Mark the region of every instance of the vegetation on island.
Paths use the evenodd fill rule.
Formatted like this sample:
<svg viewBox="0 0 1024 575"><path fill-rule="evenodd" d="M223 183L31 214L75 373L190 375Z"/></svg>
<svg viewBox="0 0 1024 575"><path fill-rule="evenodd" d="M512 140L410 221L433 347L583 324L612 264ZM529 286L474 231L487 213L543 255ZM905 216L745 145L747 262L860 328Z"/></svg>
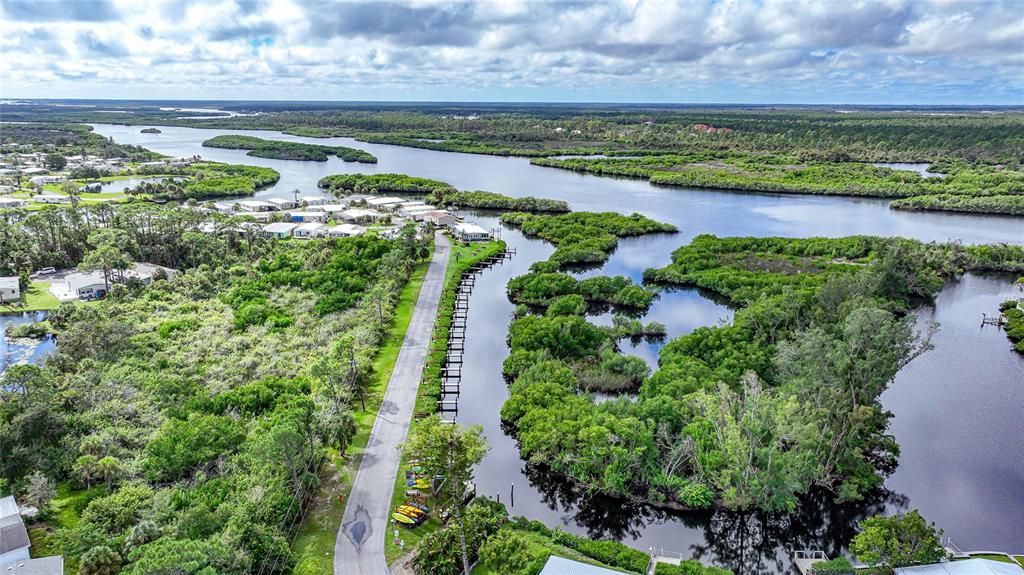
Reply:
<svg viewBox="0 0 1024 575"><path fill-rule="evenodd" d="M913 318L906 313L912 302L938 292L945 277L963 270L1024 270L1024 248L1017 246L963 246L956 244L927 244L910 240L858 237L836 239L726 238L699 236L673 254L673 264L644 274L649 281L708 288L740 306L732 325L701 328L669 342L661 351L658 371L643 379L635 398L595 402L577 392L583 380L579 366L609 361L609 335L581 317L526 317L512 323L504 373L512 383L501 417L515 432L523 457L589 489L675 508L723 507L733 509L795 510L800 497L815 485L831 489L839 500L856 500L880 484L899 449L886 431L888 416L877 399L903 365L930 348L929 334L915 334Z"/></svg>
<svg viewBox="0 0 1024 575"><path fill-rule="evenodd" d="M1004 327L1006 335L1013 343L1015 349L1019 352L1024 353L1024 298L1016 299L1011 298L1001 304L1000 309L1002 316L1006 323ZM1024 277L1020 277L1016 282L1018 286L1024 289Z"/></svg>
<svg viewBox="0 0 1024 575"><path fill-rule="evenodd" d="M860 522L860 530L850 543L850 550L861 561L871 567L880 568L888 572L895 568L923 564L936 563L947 559L947 552L942 543L943 530L936 528L935 523L927 523L916 509L907 513L891 516L874 516Z"/></svg>
<svg viewBox="0 0 1024 575"><path fill-rule="evenodd" d="M84 493L72 522L57 521L35 541L87 569L101 564L126 573L151 573L188 566L189 572L248 573L261 568L288 574L294 564L289 541L306 501L316 491L326 450L345 450L376 351L390 325L396 297L423 249L410 233L395 241L370 236L298 243L188 232L166 238L165 253L190 263L170 280L158 280L146 287L129 283L115 286L106 300L90 306L63 306L49 317L61 340L56 352L43 366L16 366L0 377L0 478L20 494L36 474ZM150 207L147 215L171 217L179 212ZM135 258L143 249L126 241Z"/></svg>
<svg viewBox="0 0 1024 575"><path fill-rule="evenodd" d="M145 182L124 192L131 196L144 196L154 200L165 201L169 200L208 199L222 197L247 196L278 181L281 174L271 168L209 162L199 162L179 169L161 168L161 172L181 173L185 180L172 177L155 182Z"/></svg>
<svg viewBox="0 0 1024 575"><path fill-rule="evenodd" d="M442 189L436 189L427 196L426 201L443 206L451 206L480 209L503 210L534 213L565 213L570 211L568 203L564 201L528 196L515 198L492 192L482 191L458 191Z"/></svg>
<svg viewBox="0 0 1024 575"><path fill-rule="evenodd" d="M1013 215L1017 216L1024 215L1024 193L1017 195L970 195L948 194L934 194L917 196L895 200L890 203L890 208L915 211L946 211L968 213Z"/></svg>
<svg viewBox="0 0 1024 575"><path fill-rule="evenodd" d="M605 262L617 245L619 238L654 233L677 233L675 226L654 221L639 214L625 216L612 212L595 213L591 212L581 212L557 215L536 215L516 212L504 214L501 219L503 223L520 227L524 234L545 239L558 247L546 262L537 262L531 269L535 271L555 271L562 267L581 264L596 264Z"/></svg>
<svg viewBox="0 0 1024 575"><path fill-rule="evenodd" d="M154 127L148 127L150 128L145 128L141 130L140 129L140 133L153 134L158 134L163 132L159 129Z"/></svg>
<svg viewBox="0 0 1024 575"><path fill-rule="evenodd" d="M252 136L238 135L219 135L205 141L201 144L206 147L249 150L247 155L265 158L287 160L327 161L330 156L336 156L346 162L377 163L377 158L366 151L342 146L331 146L274 140L268 140Z"/></svg>
<svg viewBox="0 0 1024 575"><path fill-rule="evenodd" d="M455 191L451 185L438 180L409 176L402 174L386 173L388 174L336 174L323 177L318 182L318 187L339 195L344 195L360 193L391 193L430 194L436 190Z"/></svg>
<svg viewBox="0 0 1024 575"><path fill-rule="evenodd" d="M0 133L0 145L5 151L30 152L47 152L65 162L53 169L62 169L66 163L66 156L91 155L107 158L124 158L134 161L154 161L164 156L138 146L119 144L108 138L94 132L91 126L80 124L54 123L15 123L8 117L5 109L5 122Z"/></svg>

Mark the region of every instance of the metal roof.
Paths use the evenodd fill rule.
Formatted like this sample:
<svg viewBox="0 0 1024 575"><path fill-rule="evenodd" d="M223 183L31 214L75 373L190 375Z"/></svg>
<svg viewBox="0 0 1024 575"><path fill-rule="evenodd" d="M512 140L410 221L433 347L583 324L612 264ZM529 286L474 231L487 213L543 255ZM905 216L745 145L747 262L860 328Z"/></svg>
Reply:
<svg viewBox="0 0 1024 575"><path fill-rule="evenodd" d="M894 570L896 575L1024 575L1024 569L1017 565L985 559L966 559L968 560L951 561L933 564L898 568Z"/></svg>
<svg viewBox="0 0 1024 575"><path fill-rule="evenodd" d="M30 541L23 521L20 515L15 514L0 517L0 555L19 549L30 546Z"/></svg>
<svg viewBox="0 0 1024 575"><path fill-rule="evenodd" d="M549 558L539 575L622 575L622 572L583 563L552 555Z"/></svg>
<svg viewBox="0 0 1024 575"><path fill-rule="evenodd" d="M19 278L16 276L10 276L8 277L0 277L0 289L14 289L19 287Z"/></svg>
<svg viewBox="0 0 1024 575"><path fill-rule="evenodd" d="M63 575L64 560L62 556L51 556L36 559L18 560L5 565L0 565L0 572L4 575Z"/></svg>

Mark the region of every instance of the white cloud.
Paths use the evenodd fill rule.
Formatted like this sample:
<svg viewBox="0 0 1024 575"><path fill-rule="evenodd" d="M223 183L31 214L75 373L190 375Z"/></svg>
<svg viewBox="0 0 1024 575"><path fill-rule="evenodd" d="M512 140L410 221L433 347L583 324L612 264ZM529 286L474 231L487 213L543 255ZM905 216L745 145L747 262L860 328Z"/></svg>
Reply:
<svg viewBox="0 0 1024 575"><path fill-rule="evenodd" d="M429 0L359 2L320 0L221 0L138 2L134 0L0 0L0 96L13 97L296 98L297 85L308 99L463 99L467 98L589 100L678 100L682 97L708 101L806 101L807 95L839 101L942 101L970 103L980 97L1018 104L1024 89L1024 11L1016 0L969 1L949 0L718 0L670 2L666 0L576 1L487 0L478 3Z"/></svg>

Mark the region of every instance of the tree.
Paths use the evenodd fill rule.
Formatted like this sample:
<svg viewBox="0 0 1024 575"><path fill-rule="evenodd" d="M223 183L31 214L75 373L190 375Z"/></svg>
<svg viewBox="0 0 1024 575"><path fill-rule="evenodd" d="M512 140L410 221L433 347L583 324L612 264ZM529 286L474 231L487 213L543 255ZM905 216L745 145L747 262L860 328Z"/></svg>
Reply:
<svg viewBox="0 0 1024 575"><path fill-rule="evenodd" d="M36 508L41 512L45 511L56 494L54 483L52 480L40 471L36 471L27 477L27 484L23 498L24 502Z"/></svg>
<svg viewBox="0 0 1024 575"><path fill-rule="evenodd" d="M112 228L100 228L89 234L88 243L94 248L88 252L79 267L80 271L87 272L98 270L103 270L105 287L109 293L112 274L116 271L120 275L125 270L132 266L132 260L129 254L133 245L131 240L125 231Z"/></svg>
<svg viewBox="0 0 1024 575"><path fill-rule="evenodd" d="M91 489L92 480L97 476L97 464L98 460L96 456L89 454L84 454L76 459L74 466L74 473L84 481L87 489Z"/></svg>
<svg viewBox="0 0 1024 575"><path fill-rule="evenodd" d="M470 562L466 541L466 530L464 516L468 485L473 480L473 469L483 458L489 448L481 426L466 428L456 425L442 423L437 415L420 422L408 443L407 448L411 456L417 460L430 476L443 476L451 499L451 507L455 516L462 556L464 574L469 575Z"/></svg>
<svg viewBox="0 0 1024 575"><path fill-rule="evenodd" d="M858 559L871 566L879 566L890 569L915 564L938 562L946 557L946 552L941 543L943 531L936 528L934 523L928 524L916 509L906 514L888 517L876 516L866 519L860 523L861 532L857 534L851 542L850 549Z"/></svg>
<svg viewBox="0 0 1024 575"><path fill-rule="evenodd" d="M94 547L82 555L79 566L79 573L82 575L116 575L120 570L122 563L122 557L109 547L101 545Z"/></svg>
<svg viewBox="0 0 1024 575"><path fill-rule="evenodd" d="M95 472L103 479L107 486L108 490L112 490L112 483L123 473L123 467L121 463L117 458L108 455L98 460L95 465Z"/></svg>
<svg viewBox="0 0 1024 575"><path fill-rule="evenodd" d="M53 171L58 171L63 169L67 164L67 160L63 155L55 153L50 153L45 156L44 160L44 164L47 169Z"/></svg>
<svg viewBox="0 0 1024 575"><path fill-rule="evenodd" d="M80 188L73 180L65 180L62 185L62 192L69 197L73 206L77 207L80 200L81 194Z"/></svg>

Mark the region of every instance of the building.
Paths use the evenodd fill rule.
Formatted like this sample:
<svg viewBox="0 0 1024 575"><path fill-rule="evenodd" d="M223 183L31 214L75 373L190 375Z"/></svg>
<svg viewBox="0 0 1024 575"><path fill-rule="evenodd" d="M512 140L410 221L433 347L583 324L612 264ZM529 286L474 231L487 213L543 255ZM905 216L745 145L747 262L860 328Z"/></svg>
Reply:
<svg viewBox="0 0 1024 575"><path fill-rule="evenodd" d="M39 185L59 183L63 182L66 178L64 176L46 175L42 175L38 176L30 177L29 182L34 185Z"/></svg>
<svg viewBox="0 0 1024 575"><path fill-rule="evenodd" d="M292 232L293 237L301 239L311 239L325 236L327 232L327 226L322 223L316 222L308 222L297 225Z"/></svg>
<svg viewBox="0 0 1024 575"><path fill-rule="evenodd" d="M33 196L31 199L37 203L50 204L67 204L71 203L71 198L66 195L51 193L44 193Z"/></svg>
<svg viewBox="0 0 1024 575"><path fill-rule="evenodd" d="M108 285L101 270L86 273L76 272L68 274L61 280L56 280L51 283L50 291L61 301L72 301L76 299L101 299L107 295ZM137 280L148 285L160 272L169 280L178 272L174 269L143 262L135 262L132 267L126 270L118 277L111 278L109 285L133 279Z"/></svg>
<svg viewBox="0 0 1024 575"><path fill-rule="evenodd" d="M485 229L476 224L463 222L451 226L452 234L459 240L468 242L477 241L485 241L490 239L490 233Z"/></svg>
<svg viewBox="0 0 1024 575"><path fill-rule="evenodd" d="M985 559L965 559L917 566L894 568L895 575L1024 575L1024 570L1018 565Z"/></svg>
<svg viewBox="0 0 1024 575"><path fill-rule="evenodd" d="M458 221L453 215L446 211L442 210L437 210L435 211L429 212L423 216L423 221L434 224L435 226L442 227L450 227L455 225Z"/></svg>
<svg viewBox="0 0 1024 575"><path fill-rule="evenodd" d="M362 234L366 232L366 228L361 226L350 224L341 224L333 227L327 228L327 236L332 238L349 237Z"/></svg>
<svg viewBox="0 0 1024 575"><path fill-rule="evenodd" d="M301 199L301 203L306 206L317 206L325 204L327 200L323 197L317 196L303 196Z"/></svg>
<svg viewBox="0 0 1024 575"><path fill-rule="evenodd" d="M240 210L246 212L262 212L275 211L278 209L276 205L267 201L249 200L244 200L237 202Z"/></svg>
<svg viewBox="0 0 1024 575"><path fill-rule="evenodd" d="M4 564L0 561L0 572L4 575L63 575L64 571L64 561L62 556L52 556L34 559L18 560L9 564Z"/></svg>
<svg viewBox="0 0 1024 575"><path fill-rule="evenodd" d="M366 200L366 204L371 208L392 210L395 209L405 201L400 198L394 197L381 197L377 198L370 198Z"/></svg>
<svg viewBox="0 0 1024 575"><path fill-rule="evenodd" d="M308 206L307 211L321 211L330 214L334 214L342 212L349 208L344 204L322 204L318 205L312 205Z"/></svg>
<svg viewBox="0 0 1024 575"><path fill-rule="evenodd" d="M36 176L49 173L49 170L39 167L31 167L29 168L25 168L20 170L23 175L32 176Z"/></svg>
<svg viewBox="0 0 1024 575"><path fill-rule="evenodd" d="M325 222L329 219L330 215L329 213L322 211L292 211L287 214L291 221L296 223L307 222Z"/></svg>
<svg viewBox="0 0 1024 575"><path fill-rule="evenodd" d="M265 225L262 228L262 232L265 237L279 239L291 237L293 230L299 226L297 224L284 222L278 222Z"/></svg>
<svg viewBox="0 0 1024 575"><path fill-rule="evenodd" d="M19 277L15 276L8 276L6 277L0 277L0 303L18 301L21 299Z"/></svg>
<svg viewBox="0 0 1024 575"><path fill-rule="evenodd" d="M277 210L286 210L293 209L298 207L298 203L294 200L278 198L269 198L266 202L274 205Z"/></svg>
<svg viewBox="0 0 1024 575"><path fill-rule="evenodd" d="M28 560L30 556L30 540L17 504L13 496L0 498L0 566L5 566L15 562Z"/></svg>
<svg viewBox="0 0 1024 575"><path fill-rule="evenodd" d="M8 208L9 209L25 207L29 203L23 200L14 198L6 198L0 197L0 209Z"/></svg>
<svg viewBox="0 0 1024 575"><path fill-rule="evenodd" d="M548 558L548 559L539 575L621 575L621 572L602 567L599 567L553 555Z"/></svg>
<svg viewBox="0 0 1024 575"><path fill-rule="evenodd" d="M338 213L338 217L346 222L357 223L365 223L378 221L384 217L383 214L375 210L369 209L354 208L352 209L348 209Z"/></svg>

